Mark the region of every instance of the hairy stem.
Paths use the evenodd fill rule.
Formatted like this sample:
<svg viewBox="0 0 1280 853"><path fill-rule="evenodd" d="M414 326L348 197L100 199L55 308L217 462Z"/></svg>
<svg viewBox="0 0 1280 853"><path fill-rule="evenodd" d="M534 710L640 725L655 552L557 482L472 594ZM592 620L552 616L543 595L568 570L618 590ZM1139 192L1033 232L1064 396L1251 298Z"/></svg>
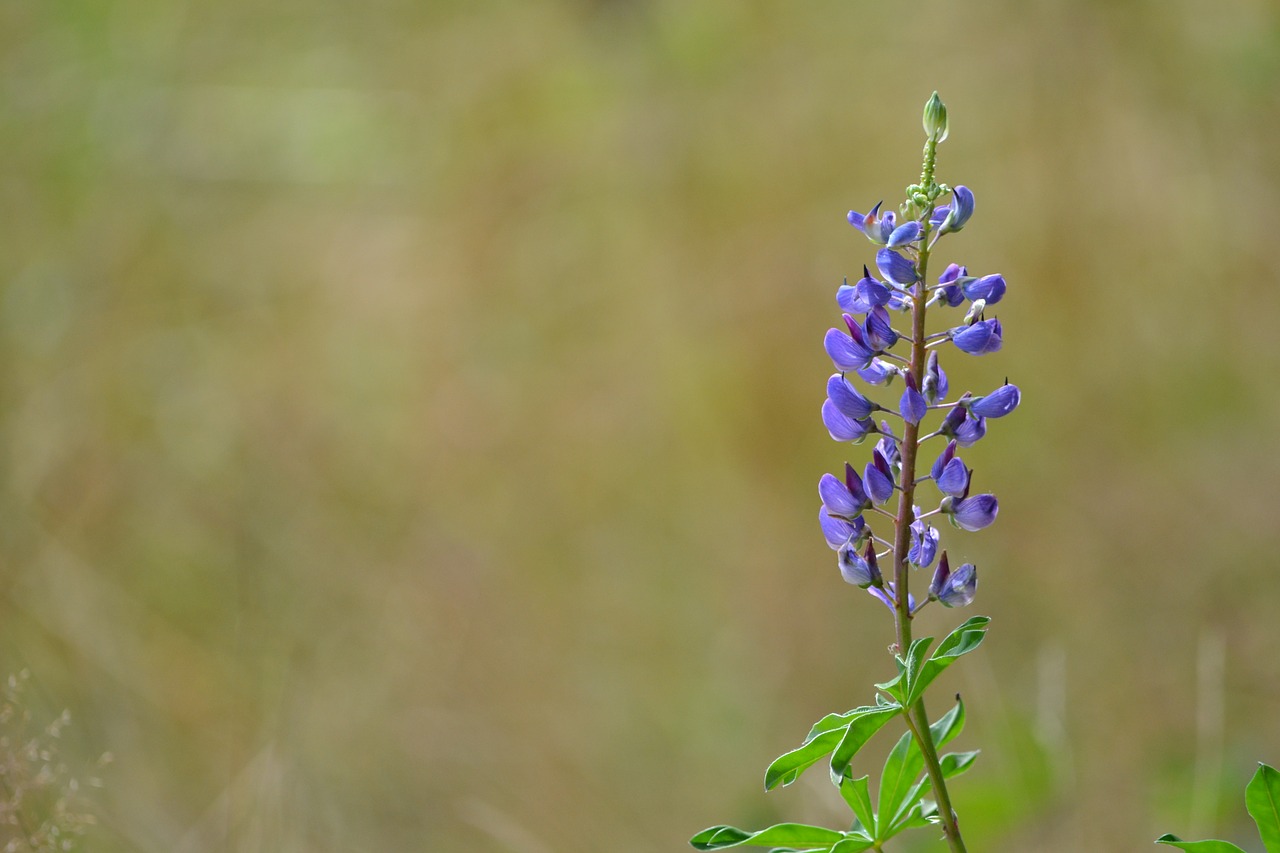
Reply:
<svg viewBox="0 0 1280 853"><path fill-rule="evenodd" d="M908 562L910 526L913 521L917 460L920 437L919 424L906 423L901 448L901 491L895 525L894 581L896 594L895 617L898 648L904 655L912 640L911 613L909 601L909 566ZM921 750L947 840L953 853L967 853L949 797L922 697L903 714ZM925 330L926 303L925 294L929 258L928 229L927 223L917 263L920 282L916 287L912 310L912 344L909 368L918 388L923 388L923 375L926 363ZM929 192L932 181L936 146L931 139L925 150L925 192ZM923 221L929 222L927 209Z"/></svg>

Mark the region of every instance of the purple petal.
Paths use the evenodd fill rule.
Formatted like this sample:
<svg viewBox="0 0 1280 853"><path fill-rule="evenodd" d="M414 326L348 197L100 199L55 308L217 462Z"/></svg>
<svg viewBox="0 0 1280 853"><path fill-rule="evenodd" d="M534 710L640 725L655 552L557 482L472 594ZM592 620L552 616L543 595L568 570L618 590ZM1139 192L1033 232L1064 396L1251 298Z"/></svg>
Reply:
<svg viewBox="0 0 1280 853"><path fill-rule="evenodd" d="M869 463L864 472L864 485L869 496L875 503L882 504L889 500L894 490L894 485L891 477L881 470L873 463Z"/></svg>
<svg viewBox="0 0 1280 853"><path fill-rule="evenodd" d="M962 229L972 215L975 207L975 200L972 192L966 186L956 186L953 191L953 200L947 217L943 222L939 230L941 234L956 232Z"/></svg>
<svg viewBox="0 0 1280 853"><path fill-rule="evenodd" d="M919 522L914 522L911 528L911 543L908 556L908 562L921 568L926 568L932 564L935 557L940 539L940 533L937 529Z"/></svg>
<svg viewBox="0 0 1280 853"><path fill-rule="evenodd" d="M900 401L900 414L906 422L915 425L921 421L927 412L927 404L923 395L913 387L908 386L904 391Z"/></svg>
<svg viewBox="0 0 1280 853"><path fill-rule="evenodd" d="M955 432L955 438L960 447L967 447L971 446L984 437L987 431L986 418L976 417L968 417L958 426Z"/></svg>
<svg viewBox="0 0 1280 853"><path fill-rule="evenodd" d="M997 418L1005 416L1015 410L1020 402L1020 390L1016 385L1006 384L990 394L973 400L969 407L970 411L975 415L986 418Z"/></svg>
<svg viewBox="0 0 1280 853"><path fill-rule="evenodd" d="M877 351L883 351L889 349L897 342L899 335L892 327L888 311L883 307L876 307L867 314L865 326L866 343L873 349Z"/></svg>
<svg viewBox="0 0 1280 853"><path fill-rule="evenodd" d="M977 572L975 565L966 563L955 570L937 592L936 597L945 607L960 607L969 605L976 598Z"/></svg>
<svg viewBox="0 0 1280 853"><path fill-rule="evenodd" d="M880 580L879 571L859 555L853 544L845 544L838 549L838 564L841 575L846 582L863 588L869 587Z"/></svg>
<svg viewBox="0 0 1280 853"><path fill-rule="evenodd" d="M935 482L939 490L945 494L957 497L964 495L968 489L971 477L971 473L960 458L952 458L943 468Z"/></svg>
<svg viewBox="0 0 1280 853"><path fill-rule="evenodd" d="M969 354L980 355L999 351L1002 346L1002 329L998 319L979 321L970 326L951 330L952 340L960 350Z"/></svg>
<svg viewBox="0 0 1280 853"><path fill-rule="evenodd" d="M975 531L983 529L993 523L998 513L998 502L995 496L990 494L983 494L962 499L955 502L952 508L952 515L956 523L962 528L968 531Z"/></svg>
<svg viewBox="0 0 1280 853"><path fill-rule="evenodd" d="M857 369L857 373L860 378L872 385L882 385L890 383L898 374L897 369L887 362L875 357L867 367Z"/></svg>
<svg viewBox="0 0 1280 853"><path fill-rule="evenodd" d="M878 269L886 279L900 286L905 287L913 284L919 279L914 264L895 251L885 248L877 252L876 261Z"/></svg>
<svg viewBox="0 0 1280 853"><path fill-rule="evenodd" d="M931 471L931 475L935 481L939 480L947 464L951 462L955 455L957 443L952 440L933 464Z"/></svg>
<svg viewBox="0 0 1280 853"><path fill-rule="evenodd" d="M827 390L828 398L842 414L851 419L859 420L867 417L879 407L860 393L840 374L834 374L828 379Z"/></svg>
<svg viewBox="0 0 1280 853"><path fill-rule="evenodd" d="M860 441L873 429L873 425L869 419L859 420L850 418L842 412L829 398L822 404L822 420L834 440L842 442L853 442Z"/></svg>
<svg viewBox="0 0 1280 853"><path fill-rule="evenodd" d="M831 548L836 551L844 543L858 538L865 527L865 523L861 516L857 516L852 523L842 518L836 518L830 515L825 505L820 507L819 520L824 537Z"/></svg>
<svg viewBox="0 0 1280 853"><path fill-rule="evenodd" d="M824 341L824 348L838 371L843 372L853 371L867 366L873 357L874 352L837 329L831 328L826 334Z"/></svg>
<svg viewBox="0 0 1280 853"><path fill-rule="evenodd" d="M887 246L891 248L898 247L913 242L919 238L921 231L921 227L919 223L915 221L910 221L894 229L891 233L887 241Z"/></svg>
<svg viewBox="0 0 1280 853"><path fill-rule="evenodd" d="M828 473L823 475L819 484L819 493L828 514L848 518L852 518L859 515L864 507L858 505L846 485L833 475Z"/></svg>
<svg viewBox="0 0 1280 853"><path fill-rule="evenodd" d="M1006 283L1001 274L993 274L966 282L962 287L964 296L971 301L982 299L989 305L998 303L1006 293Z"/></svg>
<svg viewBox="0 0 1280 853"><path fill-rule="evenodd" d="M856 314L865 314L875 307L888 304L890 300L890 293L889 289L877 281L868 277L864 277L853 285L842 285L837 292L837 302L843 311Z"/></svg>

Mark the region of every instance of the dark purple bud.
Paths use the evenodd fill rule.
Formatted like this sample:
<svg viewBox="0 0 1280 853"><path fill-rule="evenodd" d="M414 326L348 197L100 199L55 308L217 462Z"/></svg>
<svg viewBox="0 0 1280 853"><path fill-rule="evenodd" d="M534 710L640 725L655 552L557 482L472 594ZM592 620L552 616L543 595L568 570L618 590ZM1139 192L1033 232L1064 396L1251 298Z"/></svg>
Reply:
<svg viewBox="0 0 1280 853"><path fill-rule="evenodd" d="M954 525L971 532L983 529L993 523L998 513L998 502L995 496L990 494L982 494L957 500L949 497L943 500L940 507L945 514L949 515Z"/></svg>
<svg viewBox="0 0 1280 853"><path fill-rule="evenodd" d="M905 288L915 283L919 277L914 264L897 252L887 248L877 251L876 261L879 271L888 281Z"/></svg>
<svg viewBox="0 0 1280 853"><path fill-rule="evenodd" d="M858 554L857 547L850 543L844 543L838 550L838 564L841 575L846 582L863 588L882 584L880 572L874 562L869 562ZM871 555L874 561L874 550Z"/></svg>
<svg viewBox="0 0 1280 853"><path fill-rule="evenodd" d="M824 348L838 371L843 372L855 371L868 365L875 353L863 344L837 329L833 328L826 333L824 340Z"/></svg>
<svg viewBox="0 0 1280 853"><path fill-rule="evenodd" d="M957 232L963 228L971 216L974 210L975 202L972 192L965 186L956 186L953 191L953 197L947 217L942 223L939 230L940 234Z"/></svg>
<svg viewBox="0 0 1280 853"><path fill-rule="evenodd" d="M875 503L882 504L889 500L893 493L894 487L893 470L883 455L877 449L873 454L872 462L868 463L864 472L864 479L866 492Z"/></svg>
<svg viewBox="0 0 1280 853"><path fill-rule="evenodd" d="M961 448L971 446L984 437L987 431L986 419L981 417L967 417L955 431L955 438Z"/></svg>
<svg viewBox="0 0 1280 853"><path fill-rule="evenodd" d="M827 514L847 519L852 519L860 515L863 510L870 506L870 501L867 499L860 480L857 483L857 495L850 489L847 482L842 482L834 475L824 474L819 483L819 493ZM853 478L857 478L857 473L853 472ZM851 471L848 465L846 471Z"/></svg>
<svg viewBox="0 0 1280 853"><path fill-rule="evenodd" d="M900 413L904 421L914 425L918 424L924 417L927 411L927 404L925 398L917 389L915 377L909 372L903 377L906 385L900 401Z"/></svg>
<svg viewBox="0 0 1280 853"><path fill-rule="evenodd" d="M923 376L923 384L922 393L928 404L935 405L945 399L948 389L948 382L945 372L940 368L937 350L930 350Z"/></svg>
<svg viewBox="0 0 1280 853"><path fill-rule="evenodd" d="M834 374L829 378L827 386L827 394L829 399L841 413L851 419L858 420L865 418L880 407L857 391L841 374Z"/></svg>
<svg viewBox="0 0 1280 853"><path fill-rule="evenodd" d="M872 385L888 385L899 373L899 369L890 363L875 357L866 368L858 368L857 373L860 378Z"/></svg>
<svg viewBox="0 0 1280 853"><path fill-rule="evenodd" d="M1016 385L1006 384L990 394L973 399L968 406L971 413L984 418L997 418L1005 416L1015 410L1020 402L1020 390Z"/></svg>
<svg viewBox="0 0 1280 853"><path fill-rule="evenodd" d="M927 525L920 521L916 521L911 524L911 542L908 555L908 562L920 568L926 568L932 564L935 557L940 539L940 533L937 529Z"/></svg>
<svg viewBox="0 0 1280 853"><path fill-rule="evenodd" d="M933 464L931 471L931 475L936 482L940 478L942 473L946 467L955 457L957 443L952 439Z"/></svg>
<svg viewBox="0 0 1280 853"><path fill-rule="evenodd" d="M980 320L969 326L951 329L949 333L957 348L969 354L978 355L999 351L1002 346L1002 328L999 319Z"/></svg>
<svg viewBox="0 0 1280 853"><path fill-rule="evenodd" d="M952 458L944 467L935 481L938 489L945 494L958 498L964 496L968 491L972 473L964 464L960 458Z"/></svg>
<svg viewBox="0 0 1280 853"><path fill-rule="evenodd" d="M889 312L883 307L876 307L867 314L864 330L866 344L878 353L890 348L897 342L899 335L892 329Z"/></svg>
<svg viewBox="0 0 1280 853"><path fill-rule="evenodd" d="M824 504L820 509L819 520L824 537L831 548L837 550L847 542L855 542L859 548L869 531L862 516L855 516L852 521L831 516Z"/></svg>
<svg viewBox="0 0 1280 853"><path fill-rule="evenodd" d="M948 607L965 606L972 602L976 591L976 568L971 564L964 564L953 573L949 569L948 556L944 550L934 575L929 590L929 597L939 601Z"/></svg>
<svg viewBox="0 0 1280 853"><path fill-rule="evenodd" d="M988 305L998 303L1006 293L1006 284L1002 275L993 274L979 278L965 281L962 285L964 296L971 301L984 300Z"/></svg>
<svg viewBox="0 0 1280 853"><path fill-rule="evenodd" d="M921 232L921 227L919 223L915 221L910 221L894 229L887 240L887 247L893 248L908 244L918 239Z"/></svg>
<svg viewBox="0 0 1280 853"><path fill-rule="evenodd" d="M864 314L876 307L888 304L890 300L890 290L882 284L869 276L869 272L864 266L864 277L851 286L846 283L837 290L837 302L843 311L855 314Z"/></svg>
<svg viewBox="0 0 1280 853"><path fill-rule="evenodd" d="M870 418L860 419L853 419L844 414L831 399L824 401L822 408L822 420L834 440L842 442L861 442L867 435L876 430Z"/></svg>

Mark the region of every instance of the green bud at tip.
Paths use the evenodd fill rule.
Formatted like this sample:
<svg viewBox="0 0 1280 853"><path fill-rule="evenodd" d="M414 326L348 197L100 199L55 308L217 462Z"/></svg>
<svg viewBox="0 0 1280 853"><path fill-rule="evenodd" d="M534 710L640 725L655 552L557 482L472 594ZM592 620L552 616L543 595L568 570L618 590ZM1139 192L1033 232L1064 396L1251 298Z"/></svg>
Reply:
<svg viewBox="0 0 1280 853"><path fill-rule="evenodd" d="M924 107L923 118L923 127L928 137L936 142L943 142L948 136L948 124L947 109L935 91Z"/></svg>

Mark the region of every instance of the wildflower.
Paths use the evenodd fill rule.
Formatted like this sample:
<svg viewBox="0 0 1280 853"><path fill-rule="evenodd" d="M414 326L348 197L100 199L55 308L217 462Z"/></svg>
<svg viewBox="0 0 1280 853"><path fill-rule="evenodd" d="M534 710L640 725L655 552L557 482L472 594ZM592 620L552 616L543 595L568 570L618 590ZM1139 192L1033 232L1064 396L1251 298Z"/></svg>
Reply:
<svg viewBox="0 0 1280 853"><path fill-rule="evenodd" d="M1020 390L1016 385L1012 385L1007 383L988 395L971 399L966 407L971 414L984 418L997 418L1005 416L1015 410L1020 402Z"/></svg>
<svg viewBox="0 0 1280 853"><path fill-rule="evenodd" d="M872 385L888 385L901 371L897 367L886 361L879 358L873 358L867 366L857 370L857 375L862 379Z"/></svg>
<svg viewBox="0 0 1280 853"><path fill-rule="evenodd" d="M885 456L878 447L872 454L872 461L866 467L864 474L864 480L866 492L875 503L882 504L889 500L893 493L894 487L894 478L892 468Z"/></svg>
<svg viewBox="0 0 1280 853"><path fill-rule="evenodd" d="M908 562L920 568L926 568L933 563L940 540L940 532L935 528L917 519L910 525L910 543L908 555Z"/></svg>
<svg viewBox="0 0 1280 853"><path fill-rule="evenodd" d="M993 494L983 494L957 499L949 496L943 499L940 508L944 514L948 515L953 524L965 530L972 532L986 528L993 523L998 513L998 501Z"/></svg>
<svg viewBox="0 0 1280 853"><path fill-rule="evenodd" d="M864 314L879 306L887 305L890 301L891 290L870 276L869 272L864 265L862 278L851 286L846 283L837 290L837 302L843 311L855 314Z"/></svg>
<svg viewBox="0 0 1280 853"><path fill-rule="evenodd" d="M925 397L919 392L914 375L907 373L904 378L906 386L900 401L900 413L904 421L914 425L919 423L924 417L927 411L927 403Z"/></svg>
<svg viewBox="0 0 1280 853"><path fill-rule="evenodd" d="M937 350L931 350L928 356L923 377L923 386L921 390L926 401L930 405L935 405L946 399L949 388L947 375L939 366Z"/></svg>
<svg viewBox="0 0 1280 853"><path fill-rule="evenodd" d="M871 506L871 502L864 488L862 480L852 466L846 463L846 476L843 482L831 474L824 474L820 480L819 491L824 507L829 515L850 520L860 515L862 511Z"/></svg>
<svg viewBox="0 0 1280 853"><path fill-rule="evenodd" d="M960 350L969 354L978 355L999 351L1002 346L1002 328L999 319L980 320L967 327L960 327L952 329L948 333L952 341Z"/></svg>
<svg viewBox="0 0 1280 853"><path fill-rule="evenodd" d="M986 304L996 304L1002 299L1006 291L1006 282L1001 274L993 274L979 278L969 279L962 282L961 287L964 297L972 301L982 300Z"/></svg>
<svg viewBox="0 0 1280 853"><path fill-rule="evenodd" d="M887 280L901 287L908 287L920 279L914 264L897 252L885 247L877 252L876 261L878 269Z"/></svg>
<svg viewBox="0 0 1280 853"><path fill-rule="evenodd" d="M939 277L935 295L940 301L944 302L950 307L958 307L964 300L963 288L956 282L967 276L967 268L951 263Z"/></svg>
<svg viewBox="0 0 1280 853"><path fill-rule="evenodd" d="M975 204L973 193L966 186L956 186L953 191L951 204L944 207L946 213L939 226L939 234L944 234L958 232L963 228L973 213ZM939 212L935 210L935 216Z"/></svg>
<svg viewBox="0 0 1280 853"><path fill-rule="evenodd" d="M881 585L882 577L878 567L873 542L867 542L865 555L860 556L855 545L851 543L843 544L838 551L838 564L841 575L846 582L864 588Z"/></svg>
<svg viewBox="0 0 1280 853"><path fill-rule="evenodd" d="M834 374L829 379L827 385L828 399L842 415L854 420L860 420L866 418L880 407L860 393L840 374Z"/></svg>
<svg viewBox="0 0 1280 853"><path fill-rule="evenodd" d="M869 530L863 518L859 515L850 520L835 517L829 514L826 504L820 508L819 519L820 525L827 543L833 550L837 550L846 543L852 542L859 546L869 537Z"/></svg>
<svg viewBox="0 0 1280 853"><path fill-rule="evenodd" d="M864 233L871 242L892 247L902 246L918 239L922 228L918 222L910 221L900 226L896 226L896 216L891 210L882 216L878 215L882 203L878 203L866 215L850 210L847 215L849 223Z"/></svg>
<svg viewBox="0 0 1280 853"><path fill-rule="evenodd" d="M947 554L944 550L929 589L929 599L938 600L946 607L959 607L966 606L972 602L976 593L977 573L975 565L965 563L953 573L950 570Z"/></svg>

